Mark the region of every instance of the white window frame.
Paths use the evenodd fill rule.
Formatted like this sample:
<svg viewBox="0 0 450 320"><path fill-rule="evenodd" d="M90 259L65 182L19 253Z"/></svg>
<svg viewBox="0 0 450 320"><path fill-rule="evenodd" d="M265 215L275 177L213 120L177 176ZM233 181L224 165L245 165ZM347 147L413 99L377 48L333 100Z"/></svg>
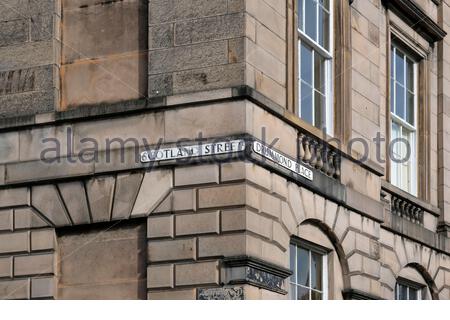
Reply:
<svg viewBox="0 0 450 320"><path fill-rule="evenodd" d="M418 139L418 103L419 99L418 92L418 75L419 71L418 62L410 55L393 43L391 49L390 56L395 58L391 62L392 66L389 77L390 83L390 89L394 93L390 95L394 100L389 102L391 105L389 107L391 119L390 127L391 133L391 142L392 140L392 128L394 123L400 127L400 137L402 137L404 129L411 133L411 137L410 146L411 150L410 161L411 170L408 178L409 184L405 190L404 186L401 186L402 176L397 177L397 181L394 181L394 169L398 166L404 165L400 163L395 163L391 158L391 164L390 177L391 183L403 190L417 197L418 183L418 171L417 152L418 148L417 143ZM413 63L414 71L414 125L412 125L395 114L392 110L392 106L396 107L396 80L394 77L394 85L392 88L392 70L396 70L396 53L391 51L393 50L401 52L404 56L403 62L406 67L406 60L407 58ZM408 90L405 83L405 102L406 102ZM407 77L407 71L405 66L404 72L405 82ZM400 180L400 184L396 182Z"/></svg>
<svg viewBox="0 0 450 320"><path fill-rule="evenodd" d="M301 90L301 44L304 42L315 51L317 51L321 56L325 58L325 86L324 90L325 96L325 119L326 133L332 137L334 131L333 110L333 83L332 79L333 71L333 61L334 39L334 0L329 0L329 20L330 25L329 28L329 50L327 50L304 32L305 28L305 1L313 1L318 2L318 0L303 0L302 14L303 13L302 21L297 24L298 42L298 88L299 98L298 115L302 119L301 110L302 97ZM316 7L316 29L319 33L319 19L317 19L319 8L319 4ZM313 113L314 111L314 103L315 95L313 95L312 101ZM312 77L312 83L314 86L314 71ZM302 29L298 26L301 22L302 25ZM313 55L313 69L314 67L314 53ZM317 127L317 124L311 124Z"/></svg>
<svg viewBox="0 0 450 320"><path fill-rule="evenodd" d="M290 244L290 246L294 246L296 255L294 260L295 264L294 270L290 270L294 273L289 278L289 297L293 300L297 300L297 287L301 287L309 291L309 300L311 300L312 295L312 291L318 292L322 294L322 300L328 300L328 253L321 249L317 249L310 245L301 243L295 241ZM294 275L296 275L298 268L298 261L297 256L299 247L300 248L308 252L309 256L309 277L312 273L312 254L313 252L322 256L322 291L317 290L312 288L311 285L309 287L296 283L299 281L292 281ZM291 284L296 288L295 292L291 292Z"/></svg>

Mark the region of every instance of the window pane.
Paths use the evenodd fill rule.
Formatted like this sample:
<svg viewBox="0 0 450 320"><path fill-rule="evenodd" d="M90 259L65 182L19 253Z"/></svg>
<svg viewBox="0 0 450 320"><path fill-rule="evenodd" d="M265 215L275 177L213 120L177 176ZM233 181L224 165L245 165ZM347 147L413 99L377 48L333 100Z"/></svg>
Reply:
<svg viewBox="0 0 450 320"><path fill-rule="evenodd" d="M298 28L303 31L303 0L298 0Z"/></svg>
<svg viewBox="0 0 450 320"><path fill-rule="evenodd" d="M322 300L322 293L314 291L311 291L311 300Z"/></svg>
<svg viewBox="0 0 450 320"><path fill-rule="evenodd" d="M312 86L313 82L313 50L309 47L302 43L301 46L300 58L301 62L300 63L301 71L300 75L301 79L302 80L306 82Z"/></svg>
<svg viewBox="0 0 450 320"><path fill-rule="evenodd" d="M329 50L329 38L330 38L329 34L330 20L329 13L327 13L324 9L320 8L319 10L319 14L318 19L319 19L318 23L319 27L319 35L318 33L319 38L318 43L324 48L328 50Z"/></svg>
<svg viewBox="0 0 450 320"><path fill-rule="evenodd" d="M297 287L297 300L310 300L309 294L309 290L305 288L301 287Z"/></svg>
<svg viewBox="0 0 450 320"><path fill-rule="evenodd" d="M396 73L395 77L398 82L404 85L405 83L405 79L404 81L405 76L404 74L405 70L404 65L404 55L397 50L396 51L396 59L395 57L396 63Z"/></svg>
<svg viewBox="0 0 450 320"><path fill-rule="evenodd" d="M400 85L397 82L396 87L396 109L395 114L400 117L400 118L405 119L405 91L404 87Z"/></svg>
<svg viewBox="0 0 450 320"><path fill-rule="evenodd" d="M308 251L301 248L298 248L297 255L297 278L298 284L304 285L305 286L309 286L309 253Z"/></svg>
<svg viewBox="0 0 450 320"><path fill-rule="evenodd" d="M314 124L316 127L321 129L325 127L326 124L325 119L326 112L325 111L326 103L325 96L316 91L315 90L314 107Z"/></svg>
<svg viewBox="0 0 450 320"><path fill-rule="evenodd" d="M418 300L418 290L417 290L410 288L409 291L409 300Z"/></svg>
<svg viewBox="0 0 450 320"><path fill-rule="evenodd" d="M407 293L408 289L407 287L402 285L398 285L398 300L407 300Z"/></svg>
<svg viewBox="0 0 450 320"><path fill-rule="evenodd" d="M316 28L317 20L317 13L316 9L317 5L315 0L305 0L305 33L314 40L317 40L317 32Z"/></svg>
<svg viewBox="0 0 450 320"><path fill-rule="evenodd" d="M292 245L290 245L290 269L293 273L290 277L290 281L296 283L296 246Z"/></svg>
<svg viewBox="0 0 450 320"><path fill-rule="evenodd" d="M408 91L407 94L407 100L406 117L406 121L412 125L415 126L415 95Z"/></svg>
<svg viewBox="0 0 450 320"><path fill-rule="evenodd" d="M391 49L391 77L394 78L395 78L395 49L393 46Z"/></svg>
<svg viewBox="0 0 450 320"><path fill-rule="evenodd" d="M301 86L300 107L301 113L300 115L302 119L311 124L313 124L313 89L302 81Z"/></svg>
<svg viewBox="0 0 450 320"><path fill-rule="evenodd" d="M314 51L314 88L322 93L325 93L326 86L325 85L325 65L326 61L318 52Z"/></svg>
<svg viewBox="0 0 450 320"><path fill-rule="evenodd" d="M319 254L312 252L311 257L312 261L311 262L311 288L319 290L322 290L322 280L323 274L322 270L323 270L322 266L323 256Z"/></svg>
<svg viewBox="0 0 450 320"><path fill-rule="evenodd" d="M400 178L399 170L399 166L395 161L391 161L391 181L394 185L399 186L399 176ZM393 121L392 125L391 136L392 141L393 141L398 138L400 134L400 130L399 126L395 123ZM395 160L399 158L399 143L395 143L392 147L394 147L390 150L394 154L388 155L393 159L391 160Z"/></svg>
<svg viewBox="0 0 450 320"><path fill-rule="evenodd" d="M407 70L407 87L410 91L414 92L414 64L411 60L407 58L407 66L406 64Z"/></svg>
<svg viewBox="0 0 450 320"><path fill-rule="evenodd" d="M391 97L391 112L395 113L395 82L392 78L391 81L390 93Z"/></svg>

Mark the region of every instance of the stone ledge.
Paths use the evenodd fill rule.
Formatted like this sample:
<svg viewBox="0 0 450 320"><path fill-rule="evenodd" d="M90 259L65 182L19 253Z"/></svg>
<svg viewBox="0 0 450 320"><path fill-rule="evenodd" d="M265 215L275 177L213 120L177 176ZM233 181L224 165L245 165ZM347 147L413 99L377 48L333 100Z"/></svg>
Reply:
<svg viewBox="0 0 450 320"><path fill-rule="evenodd" d="M287 294L287 292L284 288L284 280L292 274L291 270L290 270L262 260L248 256L238 256L236 257L228 257L223 259L223 264L225 268L223 271L227 284L231 285L236 284L248 284L271 291L283 294Z"/></svg>

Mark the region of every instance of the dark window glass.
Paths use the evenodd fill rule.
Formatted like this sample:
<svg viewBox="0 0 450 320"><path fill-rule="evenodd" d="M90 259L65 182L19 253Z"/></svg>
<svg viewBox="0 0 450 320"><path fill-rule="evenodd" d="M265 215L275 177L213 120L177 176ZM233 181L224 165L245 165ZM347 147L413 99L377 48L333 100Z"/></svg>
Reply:
<svg viewBox="0 0 450 320"><path fill-rule="evenodd" d="M301 98L300 102L301 116L302 119L311 124L314 124L313 117L313 89L308 85L303 82L301 84Z"/></svg>
<svg viewBox="0 0 450 320"><path fill-rule="evenodd" d="M302 43L301 48L301 73L300 75L302 80L306 82L311 85L313 84L313 50L309 47Z"/></svg>
<svg viewBox="0 0 450 320"><path fill-rule="evenodd" d="M314 40L318 39L317 38L317 15L316 10L317 6L316 1L312 0L305 0L305 32L308 36Z"/></svg>
<svg viewBox="0 0 450 320"><path fill-rule="evenodd" d="M309 253L308 251L301 248L300 247L297 253L297 283L304 286L309 286Z"/></svg>
<svg viewBox="0 0 450 320"><path fill-rule="evenodd" d="M404 87L397 83L396 86L396 110L395 114L400 117L400 118L405 119L405 91Z"/></svg>

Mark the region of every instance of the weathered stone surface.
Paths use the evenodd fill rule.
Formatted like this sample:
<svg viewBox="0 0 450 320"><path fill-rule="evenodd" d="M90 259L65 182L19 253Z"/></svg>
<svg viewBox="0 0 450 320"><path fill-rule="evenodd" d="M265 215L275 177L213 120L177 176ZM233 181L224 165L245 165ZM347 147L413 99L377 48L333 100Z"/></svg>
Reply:
<svg viewBox="0 0 450 320"><path fill-rule="evenodd" d="M244 205L246 200L246 185L231 185L229 186L223 186L212 188L207 188L199 189L198 193L199 203L199 208L207 208L228 206L239 205Z"/></svg>
<svg viewBox="0 0 450 320"><path fill-rule="evenodd" d="M245 234L237 234L235 235L226 235L216 236L200 237L198 241L198 256L201 258L205 257L228 256L237 256L246 254L246 238Z"/></svg>
<svg viewBox="0 0 450 320"><path fill-rule="evenodd" d="M171 214L171 216L152 216L148 218L147 223L147 237L150 239L158 238L173 237L174 235L174 218Z"/></svg>
<svg viewBox="0 0 450 320"><path fill-rule="evenodd" d="M166 24L154 25L149 28L149 48L153 49L170 47L174 45L174 24Z"/></svg>
<svg viewBox="0 0 450 320"><path fill-rule="evenodd" d="M151 289L158 288L174 288L174 265L157 265L155 266L149 266L147 269L147 288Z"/></svg>
<svg viewBox="0 0 450 320"><path fill-rule="evenodd" d="M52 185L46 185L42 186L38 186L32 187L31 191L32 195L32 206L38 210L50 221L56 226L61 226L70 225L71 223L68 218L63 204L60 198L58 191L56 187Z"/></svg>
<svg viewBox="0 0 450 320"><path fill-rule="evenodd" d="M151 262L174 261L175 260L194 260L196 257L196 239L194 238L192 239L173 240L163 241L159 241L149 242L148 247L148 260Z"/></svg>
<svg viewBox="0 0 450 320"><path fill-rule="evenodd" d="M189 289L183 289L166 291L150 291L148 294L148 299L151 300L195 300L196 298L196 290L195 288L191 288Z"/></svg>
<svg viewBox="0 0 450 320"><path fill-rule="evenodd" d="M244 16L241 12L236 14L230 14L221 16L217 16L180 22L175 25L175 45L183 45L201 42L206 42L225 39L235 38L243 35L244 31Z"/></svg>
<svg viewBox="0 0 450 320"><path fill-rule="evenodd" d="M0 281L0 298L3 299L27 299L29 296L29 287L28 280L24 279L22 280L10 280Z"/></svg>
<svg viewBox="0 0 450 320"><path fill-rule="evenodd" d="M43 250L51 250L55 248L55 244L56 240L55 231L54 229L49 229L45 230L31 231L31 249L32 251Z"/></svg>
<svg viewBox="0 0 450 320"><path fill-rule="evenodd" d="M19 20L7 21L0 22L0 47L12 45L22 43L28 40L28 27L29 29L28 21L24 19Z"/></svg>
<svg viewBox="0 0 450 320"><path fill-rule="evenodd" d="M86 224L90 222L89 209L86 197L86 192L84 184L81 182L71 182L67 183L62 183L58 185L61 195L73 223L78 225L81 224Z"/></svg>
<svg viewBox="0 0 450 320"><path fill-rule="evenodd" d="M55 281L53 277L49 277L51 278L33 278L31 281L31 298L49 298L54 297L55 293Z"/></svg>
<svg viewBox="0 0 450 320"><path fill-rule="evenodd" d="M133 173L129 174L121 174L117 176L116 181L114 197L113 209L112 214L112 219L119 219L128 218L130 215L142 182L143 174L141 173Z"/></svg>
<svg viewBox="0 0 450 320"><path fill-rule="evenodd" d="M180 264L175 266L175 279L176 285L190 285L213 284L219 284L219 265L217 261L212 262L205 262L190 264Z"/></svg>
<svg viewBox="0 0 450 320"><path fill-rule="evenodd" d="M46 221L42 219L40 215L31 207L23 208L14 209L14 230L21 229L28 229L44 227L47 226L51 226Z"/></svg>
<svg viewBox="0 0 450 320"><path fill-rule="evenodd" d="M200 131L204 137L219 137L242 133L245 129L245 103L239 102L230 102L210 105L203 107L177 109L167 111L164 118L165 122L165 142L174 142L182 138L197 138Z"/></svg>
<svg viewBox="0 0 450 320"><path fill-rule="evenodd" d="M209 90L232 87L244 84L245 66L243 63L234 63L232 64L220 65L197 69L175 72L173 76L173 93L176 94L205 90Z"/></svg>
<svg viewBox="0 0 450 320"><path fill-rule="evenodd" d="M190 214L177 215L175 220L176 232L177 236L187 235L191 235L209 233L219 233L220 224L219 221L219 210L214 212L206 212L202 213Z"/></svg>
<svg viewBox="0 0 450 320"><path fill-rule="evenodd" d="M186 70L224 64L228 62L228 56L227 41L220 41L216 42L203 44L197 44L189 46L183 46L153 51L149 52L149 74L156 74L166 72L170 72Z"/></svg>
<svg viewBox="0 0 450 320"><path fill-rule="evenodd" d="M79 230L69 231L60 235L58 240L60 257L58 261L61 274L58 284L58 299L143 299L146 295L146 283L145 276L147 267L145 256L146 245L145 226L141 223L127 223L113 224L107 230L103 227L89 229L84 232L79 232Z"/></svg>
<svg viewBox="0 0 450 320"><path fill-rule="evenodd" d="M227 13L227 2L222 0L189 0L181 2L174 0L156 0L150 2L149 9L149 21L150 25L165 22L169 22L179 20L198 18L208 16L219 15Z"/></svg>
<svg viewBox="0 0 450 320"><path fill-rule="evenodd" d="M27 232L17 232L13 233L4 233L0 234L0 253L24 252L29 251L29 240Z"/></svg>
<svg viewBox="0 0 450 320"><path fill-rule="evenodd" d="M7 277L11 277L12 275L12 257L2 257L4 258L0 258L0 278Z"/></svg>
<svg viewBox="0 0 450 320"><path fill-rule="evenodd" d="M175 186L181 186L201 184L212 183L219 183L219 167L215 164L210 165L202 165L196 166L180 167L175 169Z"/></svg>
<svg viewBox="0 0 450 320"><path fill-rule="evenodd" d="M28 188L17 188L13 189L1 189L0 192L0 206L5 207L13 206L28 205L29 203L29 195Z"/></svg>
<svg viewBox="0 0 450 320"><path fill-rule="evenodd" d="M171 96L173 93L173 77L171 73L169 74L164 74L150 75L148 81L148 93L149 97L167 96Z"/></svg>
<svg viewBox="0 0 450 320"><path fill-rule="evenodd" d="M40 255L21 256L15 257L14 264L14 276L34 275L38 275L52 273L54 272L53 264L54 262L54 254L38 254Z"/></svg>
<svg viewBox="0 0 450 320"><path fill-rule="evenodd" d="M113 198L114 190L115 178L110 176L105 176L103 177L97 177L87 181L86 186L87 193L88 197L88 202L90 207L90 211L94 222L106 221L110 221L111 210Z"/></svg>
<svg viewBox="0 0 450 320"><path fill-rule="evenodd" d="M4 210L0 210L0 231L11 230L12 232L13 226L13 210L11 209L8 209Z"/></svg>
<svg viewBox="0 0 450 320"><path fill-rule="evenodd" d="M55 23L55 15L50 12L50 14L40 14L35 16L31 18L31 26L32 26L30 31L31 41L44 41L52 39L54 36L54 26L59 27Z"/></svg>
<svg viewBox="0 0 450 320"><path fill-rule="evenodd" d="M172 187L173 182L172 175L172 171L168 170L152 170L145 173L141 186L139 193L137 196L132 212L131 216L147 215L152 212L155 208L166 197L170 191Z"/></svg>

